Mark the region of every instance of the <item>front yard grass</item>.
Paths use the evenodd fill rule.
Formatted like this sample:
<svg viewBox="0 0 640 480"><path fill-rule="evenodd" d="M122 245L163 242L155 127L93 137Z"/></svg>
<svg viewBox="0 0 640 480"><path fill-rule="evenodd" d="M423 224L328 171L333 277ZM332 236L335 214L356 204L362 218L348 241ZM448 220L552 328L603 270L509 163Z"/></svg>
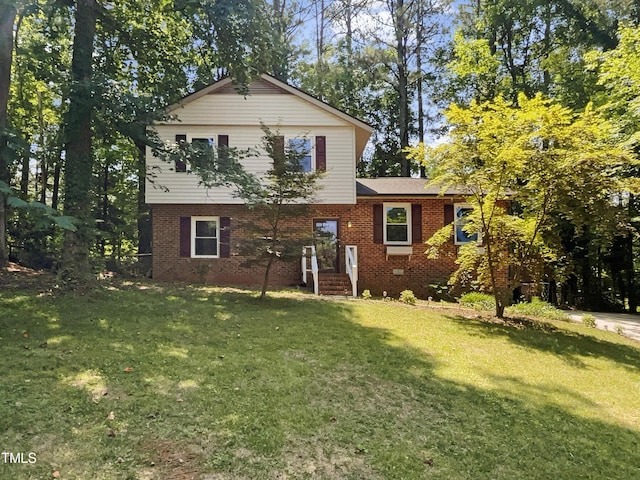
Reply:
<svg viewBox="0 0 640 480"><path fill-rule="evenodd" d="M209 480L254 479L640 479L640 349L637 343L614 334L563 322L507 325L471 315L379 301L327 301L296 293L280 293L260 302L255 292L231 289L114 283L111 287L84 295L38 295L26 292L0 292L0 448L5 452L36 453L36 463L0 463L0 479L65 479L200 479Z"/></svg>

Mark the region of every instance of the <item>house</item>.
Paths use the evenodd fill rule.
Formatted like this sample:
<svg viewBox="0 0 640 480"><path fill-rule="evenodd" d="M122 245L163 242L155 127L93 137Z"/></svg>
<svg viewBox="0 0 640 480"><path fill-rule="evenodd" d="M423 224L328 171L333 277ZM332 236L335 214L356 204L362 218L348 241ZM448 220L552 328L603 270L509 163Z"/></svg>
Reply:
<svg viewBox="0 0 640 480"><path fill-rule="evenodd" d="M245 97L236 93L229 79L224 79L187 97L168 109L174 119L153 125L161 139L170 142L201 142L214 146L231 146L243 149L259 146L262 141L261 123L278 130L289 142L305 137L310 154L305 160L305 168L325 171L318 199L307 221L309 233L313 233L315 257L298 263L278 264L271 276L273 285L299 285L303 276L311 284L307 269L317 262L320 293L362 292L365 288L378 295L385 291L395 296L405 289L412 289L420 298L434 295L430 285L445 283L456 267L454 262L457 244L475 240L462 232L466 210L457 191L439 197L437 189L425 189L425 179L404 178L356 179L356 163L362 154L372 131L370 126L271 76L263 75L249 85L249 95ZM190 174L181 162L171 165L155 157L147 151L147 169L154 172L153 181L147 183L146 202L151 206L153 227L153 277L158 280L247 285L260 283L261 273L243 266L237 248L243 239L239 221L255 215L226 187L208 189L199 185L198 175ZM456 221L456 237L451 240L450 253L436 260L425 258L423 242L442 226ZM268 157L244 159L245 168L256 175L267 170Z"/></svg>

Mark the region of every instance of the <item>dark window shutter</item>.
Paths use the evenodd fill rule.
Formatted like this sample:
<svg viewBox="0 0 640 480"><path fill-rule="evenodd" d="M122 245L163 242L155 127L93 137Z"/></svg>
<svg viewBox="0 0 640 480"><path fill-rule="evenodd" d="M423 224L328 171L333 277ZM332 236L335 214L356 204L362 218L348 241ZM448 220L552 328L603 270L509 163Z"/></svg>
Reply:
<svg viewBox="0 0 640 480"><path fill-rule="evenodd" d="M326 172L326 136L316 136L316 170L322 172Z"/></svg>
<svg viewBox="0 0 640 480"><path fill-rule="evenodd" d="M217 140L217 147L218 161L225 165L227 160L228 162L228 157L229 135L218 135Z"/></svg>
<svg viewBox="0 0 640 480"><path fill-rule="evenodd" d="M186 164L185 162L180 160L176 160L175 163L175 171L179 173L182 172L186 172ZM179 145L185 144L187 140L187 138L185 134L176 134L175 137L176 143Z"/></svg>
<svg viewBox="0 0 640 480"><path fill-rule="evenodd" d="M221 258L230 258L230 240L231 226L230 217L220 217L220 247L219 249Z"/></svg>
<svg viewBox="0 0 640 480"><path fill-rule="evenodd" d="M285 152L285 141L284 136L275 136L273 140L273 150L270 154L273 164L274 171L277 176L281 175L285 172L287 167L286 163Z"/></svg>
<svg viewBox="0 0 640 480"><path fill-rule="evenodd" d="M373 204L373 242L379 244L383 243L383 204Z"/></svg>
<svg viewBox="0 0 640 480"><path fill-rule="evenodd" d="M454 205L449 204L445 204L444 207L444 224L445 226L453 223L454 221ZM455 231L451 238L451 243L454 243L455 233Z"/></svg>
<svg viewBox="0 0 640 480"><path fill-rule="evenodd" d="M191 257L191 217L180 217L180 257Z"/></svg>
<svg viewBox="0 0 640 480"><path fill-rule="evenodd" d="M454 206L450 204L446 204L445 206L444 204L444 225L448 225L454 222Z"/></svg>
<svg viewBox="0 0 640 480"><path fill-rule="evenodd" d="M411 209L412 236L412 243L422 243L422 206L419 204L412 204Z"/></svg>

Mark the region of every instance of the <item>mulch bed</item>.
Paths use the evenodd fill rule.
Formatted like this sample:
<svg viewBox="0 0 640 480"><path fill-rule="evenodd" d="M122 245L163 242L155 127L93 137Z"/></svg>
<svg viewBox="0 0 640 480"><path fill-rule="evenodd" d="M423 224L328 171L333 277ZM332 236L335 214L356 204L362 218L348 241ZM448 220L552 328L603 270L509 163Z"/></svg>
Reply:
<svg viewBox="0 0 640 480"><path fill-rule="evenodd" d="M57 284L55 275L50 272L28 268L15 263L10 262L4 267L0 269L0 289L5 290L15 290L44 291L49 290Z"/></svg>

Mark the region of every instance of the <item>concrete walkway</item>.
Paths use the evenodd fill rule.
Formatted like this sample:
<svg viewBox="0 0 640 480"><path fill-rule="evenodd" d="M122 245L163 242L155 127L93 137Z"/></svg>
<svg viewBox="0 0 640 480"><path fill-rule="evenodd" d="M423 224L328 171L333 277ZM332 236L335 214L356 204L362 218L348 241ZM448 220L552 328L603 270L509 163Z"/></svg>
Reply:
<svg viewBox="0 0 640 480"><path fill-rule="evenodd" d="M618 326L623 329L623 334L630 338L640 341L640 315L625 314L619 313L585 312L580 311L570 311L569 315L571 319L578 322L582 322L582 316L586 314L593 315L596 319L596 324L597 328L614 332L618 332Z"/></svg>

